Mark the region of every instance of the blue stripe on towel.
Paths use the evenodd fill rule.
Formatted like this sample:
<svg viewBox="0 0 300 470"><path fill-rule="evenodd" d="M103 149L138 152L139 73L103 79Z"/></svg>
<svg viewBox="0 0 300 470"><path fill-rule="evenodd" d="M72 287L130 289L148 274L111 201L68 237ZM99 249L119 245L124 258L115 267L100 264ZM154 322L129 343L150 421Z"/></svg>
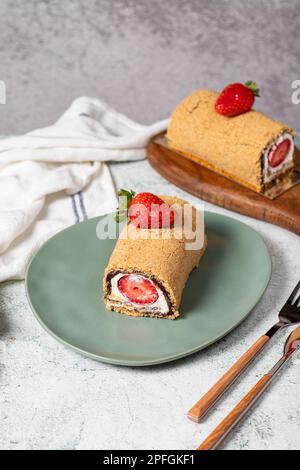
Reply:
<svg viewBox="0 0 300 470"><path fill-rule="evenodd" d="M83 220L87 220L88 218L88 217L84 201L83 194L84 193L81 192L77 193L77 194L79 198L79 203L83 216Z"/></svg>
<svg viewBox="0 0 300 470"><path fill-rule="evenodd" d="M75 217L75 222L76 224L80 222L79 214L78 211L76 202L75 197L74 195L71 195L71 201L73 210Z"/></svg>

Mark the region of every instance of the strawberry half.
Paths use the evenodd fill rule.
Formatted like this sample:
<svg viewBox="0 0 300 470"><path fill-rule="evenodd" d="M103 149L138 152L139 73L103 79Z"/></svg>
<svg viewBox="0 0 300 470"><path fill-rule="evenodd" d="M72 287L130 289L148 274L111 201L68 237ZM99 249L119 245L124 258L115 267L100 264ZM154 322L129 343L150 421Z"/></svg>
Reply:
<svg viewBox="0 0 300 470"><path fill-rule="evenodd" d="M121 277L118 282L118 287L121 293L132 302L139 304L151 304L155 302L158 298L158 293L155 287L151 281L140 275L134 274L129 274Z"/></svg>
<svg viewBox="0 0 300 470"><path fill-rule="evenodd" d="M122 189L117 193L121 199L116 218L117 222L124 220L128 215L131 222L138 228L157 228L172 227L174 224L175 215L173 210L159 197L149 192L143 192L136 195L133 191L127 191Z"/></svg>
<svg viewBox="0 0 300 470"><path fill-rule="evenodd" d="M215 109L219 114L231 117L250 111L255 101L255 97L259 97L259 89L256 83L252 81L248 81L244 84L240 83L236 83L230 84L224 88L217 99L215 103Z"/></svg>
<svg viewBox="0 0 300 470"><path fill-rule="evenodd" d="M273 151L272 149L270 153L268 156L269 165L273 168L274 168L280 165L285 159L290 149L291 143L289 139L284 139Z"/></svg>

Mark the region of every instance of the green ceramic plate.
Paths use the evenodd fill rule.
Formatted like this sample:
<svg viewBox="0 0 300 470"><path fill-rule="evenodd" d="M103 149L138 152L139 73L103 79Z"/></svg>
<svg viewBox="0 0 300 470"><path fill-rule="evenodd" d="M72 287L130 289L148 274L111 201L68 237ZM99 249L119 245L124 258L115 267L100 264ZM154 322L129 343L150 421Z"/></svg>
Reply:
<svg viewBox="0 0 300 470"><path fill-rule="evenodd" d="M102 278L104 269L115 244L115 240L99 240L96 236L96 228L99 217L71 227L58 234L44 244L33 259L28 269L26 279L27 296L35 316L45 329L60 342L93 359L120 365L141 366L157 364L174 360L186 356L206 347L225 335L240 323L250 312L262 295L268 283L271 272L271 260L264 242L256 232L246 225L230 218L213 213L206 213L205 217L208 240L208 248L197 270L193 271L185 289L181 306L182 317L174 321L161 319L137 318L125 316L106 310L102 299Z"/></svg>

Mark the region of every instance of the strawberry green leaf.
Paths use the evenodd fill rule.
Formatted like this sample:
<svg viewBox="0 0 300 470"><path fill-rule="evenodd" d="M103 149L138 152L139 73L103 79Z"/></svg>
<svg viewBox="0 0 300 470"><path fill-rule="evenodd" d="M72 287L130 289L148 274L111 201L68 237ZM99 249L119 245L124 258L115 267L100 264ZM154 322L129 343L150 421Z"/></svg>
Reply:
<svg viewBox="0 0 300 470"><path fill-rule="evenodd" d="M255 81L249 80L250 81L246 81L244 85L253 92L253 93L256 97L260 97L260 91Z"/></svg>
<svg viewBox="0 0 300 470"><path fill-rule="evenodd" d="M132 191L133 190L128 191L124 189L120 189L117 194L118 194L119 198L119 206L117 209L115 217L116 222L119 223L127 219L128 213L128 209L133 198L136 192Z"/></svg>
<svg viewBox="0 0 300 470"><path fill-rule="evenodd" d="M135 192L131 190L129 191L124 189L120 189L117 194L118 194L119 197L125 197L129 200L129 204L130 203L135 194Z"/></svg>
<svg viewBox="0 0 300 470"><path fill-rule="evenodd" d="M121 213L118 211L117 210L115 217L115 221L118 223L120 223L127 219L127 214L125 212Z"/></svg>

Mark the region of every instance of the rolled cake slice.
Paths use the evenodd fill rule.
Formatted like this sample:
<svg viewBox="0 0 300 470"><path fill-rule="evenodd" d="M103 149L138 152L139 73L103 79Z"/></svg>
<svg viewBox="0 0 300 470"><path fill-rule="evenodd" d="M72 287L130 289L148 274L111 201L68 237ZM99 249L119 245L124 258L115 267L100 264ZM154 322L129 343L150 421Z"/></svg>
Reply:
<svg viewBox="0 0 300 470"><path fill-rule="evenodd" d="M280 184L282 188L290 185L294 165L293 161L294 147L294 131L288 126L254 110L232 117L228 117L218 114L215 109L215 102L219 94L210 90L203 89L196 92L184 100L175 110L171 118L167 133L167 137L169 146L205 166L233 179L242 184L258 192L265 193L275 185Z"/></svg>
<svg viewBox="0 0 300 470"><path fill-rule="evenodd" d="M124 228L120 235L105 271L103 284L104 290L104 301L108 309L124 314L135 316L145 316L170 319L174 319L179 316L179 308L184 287L191 271L198 266L199 261L205 250L206 241L204 234L204 228L203 215L198 213L195 208L190 206L192 218L179 237L176 230L179 220L183 220L183 216L179 216L173 228L141 229L129 222ZM177 198L160 196L165 202L175 208L183 208L186 202Z"/></svg>

